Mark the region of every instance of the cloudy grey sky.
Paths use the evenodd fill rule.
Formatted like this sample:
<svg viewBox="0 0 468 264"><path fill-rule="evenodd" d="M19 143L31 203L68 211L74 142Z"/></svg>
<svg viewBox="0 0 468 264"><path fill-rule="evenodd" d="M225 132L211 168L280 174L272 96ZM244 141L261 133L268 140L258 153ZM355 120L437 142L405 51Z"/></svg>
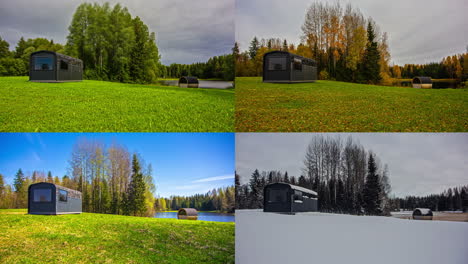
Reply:
<svg viewBox="0 0 468 264"><path fill-rule="evenodd" d="M45 37L64 44L68 33L68 27L75 9L81 2L95 2L102 3L107 1L112 5L119 3L128 8L132 16L139 16L148 26L151 31L155 33L163 64L178 63L188 63L205 61L210 57L230 53L234 42L234 0L95 0L91 1L77 0L0 0L0 36L11 44L9 48L13 49L20 37L30 38Z"/></svg>
<svg viewBox="0 0 468 264"><path fill-rule="evenodd" d="M392 62L396 64L437 62L446 56L465 52L468 44L468 36L467 32L468 24L466 13L468 9L468 0L394 0L390 1L378 0L354 0L352 1L339 1L343 6L350 2L362 12L365 17L371 16L380 27L381 31L387 32L389 36L389 44L392 57ZM251 39L255 36L262 38L276 37L285 38L298 44L300 40L301 30L306 10L314 0L296 0L292 1L276 0L237 0L236 19L236 40L240 43L242 51L247 48ZM322 0L322 2L334 3L336 0Z"/></svg>
<svg viewBox="0 0 468 264"><path fill-rule="evenodd" d="M345 139L350 135L361 143L366 150L372 150L379 158L383 164L388 164L393 192L396 196L419 195L438 193L449 187L468 184L468 134L458 133L375 133L326 133L331 136ZM254 169L288 171L289 175L300 176L303 165L303 160L307 146L315 133L236 133L236 171L241 177L241 182L245 183L250 177Z"/></svg>

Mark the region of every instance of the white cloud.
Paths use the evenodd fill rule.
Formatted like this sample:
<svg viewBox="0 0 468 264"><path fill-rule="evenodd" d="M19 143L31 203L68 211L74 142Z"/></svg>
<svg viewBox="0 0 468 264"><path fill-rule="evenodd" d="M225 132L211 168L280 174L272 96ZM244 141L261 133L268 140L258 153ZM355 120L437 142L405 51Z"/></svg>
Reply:
<svg viewBox="0 0 468 264"><path fill-rule="evenodd" d="M32 159L37 162L40 162L41 160L41 158L37 152L33 151L32 154Z"/></svg>
<svg viewBox="0 0 468 264"><path fill-rule="evenodd" d="M221 175L223 176L218 176L205 178L193 181L192 183L196 183L207 182L217 181L229 179L234 179L234 175Z"/></svg>

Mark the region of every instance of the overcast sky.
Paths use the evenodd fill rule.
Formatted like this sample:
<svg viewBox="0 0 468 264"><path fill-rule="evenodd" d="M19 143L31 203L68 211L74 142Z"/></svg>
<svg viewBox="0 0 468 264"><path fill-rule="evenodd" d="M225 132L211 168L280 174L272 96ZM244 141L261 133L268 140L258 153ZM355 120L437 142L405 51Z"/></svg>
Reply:
<svg viewBox="0 0 468 264"><path fill-rule="evenodd" d="M0 0L0 36L11 44L9 48L13 50L21 36L28 38L44 37L65 44L69 25L76 7L83 2L95 2L102 3L107 1L112 5L119 3L128 8L133 17L138 16L147 24L151 32L155 32L158 46L163 64L177 63L189 63L206 61L210 57L230 53L234 42L234 0L116 0L96 0L92 1L76 0Z"/></svg>
<svg viewBox="0 0 468 264"><path fill-rule="evenodd" d="M458 133L358 133L326 133L328 135L345 139L350 135L361 143L366 150L372 150L379 158L383 164L388 164L393 194L397 196L416 195L423 195L442 192L445 188L468 184L468 134ZM300 176L303 166L303 161L306 148L315 133L236 133L236 171L241 177L241 183L246 183L255 169L288 171L288 175Z"/></svg>
<svg viewBox="0 0 468 264"><path fill-rule="evenodd" d="M381 31L387 32L389 36L389 45L393 63L401 65L408 63L415 63L419 64L431 62L439 62L444 57L451 55L465 52L468 44L468 36L467 32L468 22L466 11L468 7L468 1L464 0L395 0L389 1L363 0L339 1L344 6L350 1L354 7L359 8L365 17L371 16L380 27ZM301 30L306 10L314 0L297 0L291 1L277 0L237 0L236 19L236 40L240 43L242 51L247 49L251 40L254 36L261 38L268 38L273 37L286 38L298 45L300 38ZM321 0L325 2L335 3L335 0Z"/></svg>

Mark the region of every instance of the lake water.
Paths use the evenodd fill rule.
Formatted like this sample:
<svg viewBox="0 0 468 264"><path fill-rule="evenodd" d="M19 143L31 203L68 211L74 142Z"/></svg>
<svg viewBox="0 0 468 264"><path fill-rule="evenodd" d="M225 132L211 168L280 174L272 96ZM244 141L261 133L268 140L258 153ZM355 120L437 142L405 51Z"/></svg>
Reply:
<svg viewBox="0 0 468 264"><path fill-rule="evenodd" d="M215 81L203 80L199 80L199 88L204 88L223 89L232 88L233 86L233 82L225 81ZM178 80L161 80L160 83L164 85L173 86L178 86Z"/></svg>
<svg viewBox="0 0 468 264"><path fill-rule="evenodd" d="M232 214L219 213L207 212L198 212L198 220L206 221L227 222L234 222L236 217ZM177 212L157 212L154 217L157 218L170 218L177 219Z"/></svg>
<svg viewBox="0 0 468 264"><path fill-rule="evenodd" d="M436 89L453 88L461 88L461 82L456 80L448 81L433 79L433 84L432 88ZM404 80L404 81L399 80L395 80L393 83L393 86L399 86L408 87L412 87L412 85L411 81Z"/></svg>

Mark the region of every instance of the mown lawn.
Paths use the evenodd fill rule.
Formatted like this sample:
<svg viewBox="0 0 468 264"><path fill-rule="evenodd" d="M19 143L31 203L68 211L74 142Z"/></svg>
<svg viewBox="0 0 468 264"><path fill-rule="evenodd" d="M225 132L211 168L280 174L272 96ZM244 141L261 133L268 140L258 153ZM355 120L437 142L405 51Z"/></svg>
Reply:
<svg viewBox="0 0 468 264"><path fill-rule="evenodd" d="M27 77L0 77L0 132L7 132L232 132L234 128L234 90L206 89L194 89L163 86L127 84L86 80L82 82L58 83L37 83L29 82Z"/></svg>
<svg viewBox="0 0 468 264"><path fill-rule="evenodd" d="M26 210L22 210L23 214L18 214L18 211L10 211L0 210L0 263L234 263L234 223L229 223L136 217L85 213L78 215L65 215L53 216L27 215Z"/></svg>
<svg viewBox="0 0 468 264"><path fill-rule="evenodd" d="M263 83L261 78L236 78L236 132L262 131L267 132L357 132L395 131L414 132L468 131L468 89L421 89L367 85L330 81L317 81L316 83L280 84Z"/></svg>

